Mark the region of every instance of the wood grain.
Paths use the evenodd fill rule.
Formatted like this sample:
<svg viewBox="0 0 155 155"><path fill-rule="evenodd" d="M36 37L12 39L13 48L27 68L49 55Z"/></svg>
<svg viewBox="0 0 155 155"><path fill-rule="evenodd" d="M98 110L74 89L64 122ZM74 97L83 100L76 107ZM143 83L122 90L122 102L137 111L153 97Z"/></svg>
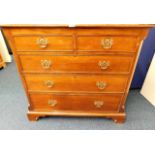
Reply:
<svg viewBox="0 0 155 155"><path fill-rule="evenodd" d="M94 95L63 95L45 94L31 94L30 97L32 102L32 106L34 111L38 111L44 109L44 111L48 111L51 112L57 110L78 111L88 112L87 111L94 113L92 112L117 112L122 96L122 94L118 94ZM51 106L48 102L52 100L54 100L58 103L54 106ZM103 102L103 105L100 107L96 107L95 102Z"/></svg>
<svg viewBox="0 0 155 155"><path fill-rule="evenodd" d="M61 91L62 92L101 92L99 93L106 92L124 92L125 90L125 85L126 87L128 77L124 75L116 75L118 76L110 75L69 75L63 74L59 75L55 74L48 75L44 74L34 75L36 74L26 74L25 77L26 83L29 91L40 91L57 92ZM102 82L106 84L105 88L103 89L98 88L97 83L98 82ZM54 83L52 87L49 88L45 83L49 81L53 83Z"/></svg>
<svg viewBox="0 0 155 155"><path fill-rule="evenodd" d="M120 37L108 36L99 36L101 37L88 36L84 37L86 36L81 37L83 36L77 38L77 45L78 50L88 50L93 51L91 50L96 51L96 50L115 51L124 51L128 52L135 51L137 39L136 37L126 37L118 36ZM108 38L112 39L113 43L112 47L108 49L104 49L104 47L102 47L101 41L107 38Z"/></svg>
<svg viewBox="0 0 155 155"><path fill-rule="evenodd" d="M59 56L51 55L52 56L46 55L33 55L29 54L31 55L19 55L19 58L21 62L22 71L25 73L98 73L105 74L103 73L123 74L127 74L130 72L131 66L133 62L134 57L132 56L107 56L109 55L102 56L104 55L98 56L93 55L77 56L72 55L68 56L64 55L63 56ZM50 64L48 68L44 68L42 64L43 61L48 61ZM107 63L107 67L101 66L103 65L99 63L105 63L103 62Z"/></svg>
<svg viewBox="0 0 155 155"><path fill-rule="evenodd" d="M149 29L155 25L145 25L78 25L72 29L66 25L3 25L2 29L6 38L10 45L14 55L20 75L22 81L29 101L29 110L27 114L30 121L36 121L39 117L50 116L76 116L103 117L112 118L117 123L123 123L126 117L125 110L125 103L133 76L138 58L140 53L140 46L142 42L147 36ZM39 38L43 38L48 41L48 45L44 48L40 48L36 42ZM103 40L108 39L112 40L112 47L104 49ZM104 61L109 62L110 65L105 69L101 69L98 61ZM51 62L51 65L45 69L41 63L42 60L46 60ZM47 83L52 82L52 86L48 87ZM103 87L99 88L98 81ZM57 100L57 105L56 103L51 100Z"/></svg>
<svg viewBox="0 0 155 155"><path fill-rule="evenodd" d="M16 48L18 51L21 50L29 51L30 50L35 50L33 51L41 50L45 51L46 50L73 50L73 41L72 36L65 36L67 37L61 36L53 36L49 37L45 36L33 36L29 37L25 36L20 36L22 37L14 37L14 41L15 41ZM37 40L41 38L42 38L42 37L48 40L48 43L47 47L43 48L42 48L37 44Z"/></svg>

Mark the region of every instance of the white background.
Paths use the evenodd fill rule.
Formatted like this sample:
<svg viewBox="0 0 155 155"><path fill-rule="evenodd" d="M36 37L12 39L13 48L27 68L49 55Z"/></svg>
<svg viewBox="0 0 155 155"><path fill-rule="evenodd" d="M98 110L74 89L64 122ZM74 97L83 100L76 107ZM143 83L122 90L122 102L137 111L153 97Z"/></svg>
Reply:
<svg viewBox="0 0 155 155"><path fill-rule="evenodd" d="M0 0L0 24L119 24L132 24L130 23L139 24L155 24L155 0Z"/></svg>
<svg viewBox="0 0 155 155"><path fill-rule="evenodd" d="M155 0L75 0L27 0L0 0L0 25L7 24L73 24L71 25L78 24L155 24ZM64 131L54 132L50 131L46 132L42 131L26 131L28 132L20 131L16 131L11 132L11 131L4 132L0 131L0 155L47 155L55 155L59 154L64 155L108 155L112 154L119 155L130 155L149 154L147 155L155 154L154 144L155 136L154 132L142 131L95 131L94 132L88 131L78 131L74 132L68 131Z"/></svg>
<svg viewBox="0 0 155 155"><path fill-rule="evenodd" d="M154 146L154 141L155 137L152 132L136 131L135 132L131 131L92 131L86 130L88 131L33 131L29 131L25 132L21 131L17 131L11 132L9 131L4 134L0 134L1 139L0 142L0 154L3 155L155 155Z"/></svg>

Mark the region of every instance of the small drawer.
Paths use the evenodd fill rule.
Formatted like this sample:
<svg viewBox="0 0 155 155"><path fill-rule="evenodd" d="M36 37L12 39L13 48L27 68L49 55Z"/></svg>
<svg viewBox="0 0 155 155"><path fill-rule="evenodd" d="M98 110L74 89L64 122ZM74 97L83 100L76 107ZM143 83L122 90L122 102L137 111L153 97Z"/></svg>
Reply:
<svg viewBox="0 0 155 155"><path fill-rule="evenodd" d="M56 72L60 73L64 72L69 73L75 72L76 73L123 73L129 73L133 61L133 57L131 56L49 56L45 55L41 56L37 55L34 56L30 55L21 55L19 56L21 63L23 72L32 72L36 73L39 72L43 72L48 73L46 72L51 72L55 73Z"/></svg>
<svg viewBox="0 0 155 155"><path fill-rule="evenodd" d="M72 36L18 36L14 37L14 39L17 52L18 51L41 51L39 50L47 51L51 50L55 51L68 50L73 50L73 41Z"/></svg>
<svg viewBox="0 0 155 155"><path fill-rule="evenodd" d="M33 110L52 111L75 111L88 112L86 113L93 112L117 112L119 108L120 103L122 98L122 94L115 94L93 95L95 94L89 95L66 95L48 94L32 94L30 95L31 105L33 109Z"/></svg>
<svg viewBox="0 0 155 155"><path fill-rule="evenodd" d="M36 91L59 92L101 92L99 93L106 92L124 92L127 82L128 76L122 75L77 75L55 74L49 75L51 74L41 74L37 75L33 74L27 74L26 73L25 78L27 85L29 91Z"/></svg>
<svg viewBox="0 0 155 155"><path fill-rule="evenodd" d="M79 36L77 39L77 49L80 51L114 51L118 52L120 51L131 52L135 52L135 51L137 47L137 37L133 37L117 36L107 36L109 37L103 36L96 37L92 36Z"/></svg>

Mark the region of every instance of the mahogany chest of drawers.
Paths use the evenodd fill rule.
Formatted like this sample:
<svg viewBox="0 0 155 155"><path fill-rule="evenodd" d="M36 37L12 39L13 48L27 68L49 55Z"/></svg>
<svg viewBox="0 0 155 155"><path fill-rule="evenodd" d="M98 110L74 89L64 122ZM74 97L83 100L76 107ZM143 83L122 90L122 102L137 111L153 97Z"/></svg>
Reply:
<svg viewBox="0 0 155 155"><path fill-rule="evenodd" d="M126 117L125 110L125 103L138 58L143 40L145 39L152 25L78 25L75 27L62 26L38 25L15 25L13 26L3 26L2 30L12 49L17 65L29 102L28 113L27 113L29 120L36 121L39 117L50 116L92 116L112 118L116 123L123 123Z"/></svg>

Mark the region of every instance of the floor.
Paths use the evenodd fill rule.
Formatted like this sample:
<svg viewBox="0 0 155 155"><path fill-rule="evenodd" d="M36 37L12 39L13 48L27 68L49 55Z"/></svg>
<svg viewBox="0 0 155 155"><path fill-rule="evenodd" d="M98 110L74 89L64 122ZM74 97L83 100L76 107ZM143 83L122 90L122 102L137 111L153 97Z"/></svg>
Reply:
<svg viewBox="0 0 155 155"><path fill-rule="evenodd" d="M135 129L135 130L142 129L140 130L149 129L155 129L155 109L144 97L139 94L139 90L134 90L130 91L127 101L126 112L127 110L127 121L123 124L115 124L112 120L108 119L100 118L83 118L55 117L51 117L40 119L36 122L29 122L26 117L27 107L27 100L20 80L17 71L15 64L13 63L8 64L6 69L0 70L0 129L11 130L17 129L22 130L57 130L76 130L74 129L81 130L95 130L93 129L100 130L122 130L126 129L130 130Z"/></svg>

